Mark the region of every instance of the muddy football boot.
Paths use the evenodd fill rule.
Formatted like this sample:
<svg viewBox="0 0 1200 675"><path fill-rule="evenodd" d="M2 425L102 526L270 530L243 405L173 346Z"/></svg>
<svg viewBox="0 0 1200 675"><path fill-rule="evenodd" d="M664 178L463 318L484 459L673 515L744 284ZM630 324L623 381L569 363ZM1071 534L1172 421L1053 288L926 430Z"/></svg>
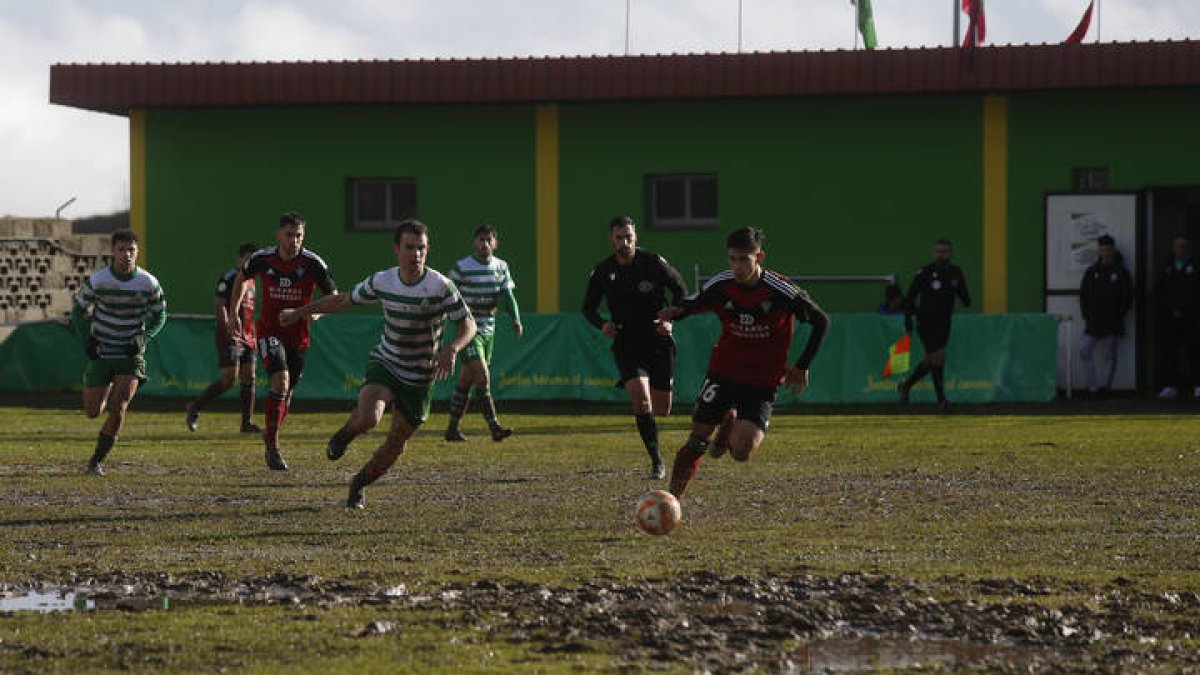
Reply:
<svg viewBox="0 0 1200 675"><path fill-rule="evenodd" d="M240 433L247 434L258 434L262 432L262 429L256 423L249 421L245 421L241 424Z"/></svg>
<svg viewBox="0 0 1200 675"><path fill-rule="evenodd" d="M465 436L456 428L454 429L448 429L444 436L444 440L450 442L463 442L467 440Z"/></svg>
<svg viewBox="0 0 1200 675"><path fill-rule="evenodd" d="M186 417L186 425L189 431L193 433L197 431L198 424L199 412L188 407Z"/></svg>
<svg viewBox="0 0 1200 675"><path fill-rule="evenodd" d="M288 466L283 457L279 449L275 448L274 449L268 448L265 452L265 461L268 468L274 471L288 471Z"/></svg>
<svg viewBox="0 0 1200 675"><path fill-rule="evenodd" d="M365 500L364 487L360 485L356 479L352 479L350 483L348 496L346 504L346 508L357 509L365 509Z"/></svg>
<svg viewBox="0 0 1200 675"><path fill-rule="evenodd" d="M88 465L84 474L98 476L104 476L105 474L102 464L93 460L94 461L89 461Z"/></svg>
<svg viewBox="0 0 1200 675"><path fill-rule="evenodd" d="M339 429L330 439L327 445L326 452L327 458L331 461L336 461L346 454L350 440Z"/></svg>
<svg viewBox="0 0 1200 675"><path fill-rule="evenodd" d="M654 480L660 480L666 477L666 471L665 466L661 461L653 463L652 467L648 476L649 479Z"/></svg>
<svg viewBox="0 0 1200 675"><path fill-rule="evenodd" d="M513 430L510 428L506 428L498 426L491 429L491 437L494 442L500 442L513 435Z"/></svg>

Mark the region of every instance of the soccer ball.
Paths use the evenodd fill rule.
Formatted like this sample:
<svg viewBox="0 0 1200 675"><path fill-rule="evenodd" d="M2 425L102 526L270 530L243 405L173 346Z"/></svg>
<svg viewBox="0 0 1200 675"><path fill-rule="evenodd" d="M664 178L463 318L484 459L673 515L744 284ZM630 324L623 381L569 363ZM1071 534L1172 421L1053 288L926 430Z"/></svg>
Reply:
<svg viewBox="0 0 1200 675"><path fill-rule="evenodd" d="M664 490L653 490L642 495L637 501L636 518L638 526L644 531L653 535L666 535L673 531L678 525L682 518L681 510L679 502L675 496Z"/></svg>

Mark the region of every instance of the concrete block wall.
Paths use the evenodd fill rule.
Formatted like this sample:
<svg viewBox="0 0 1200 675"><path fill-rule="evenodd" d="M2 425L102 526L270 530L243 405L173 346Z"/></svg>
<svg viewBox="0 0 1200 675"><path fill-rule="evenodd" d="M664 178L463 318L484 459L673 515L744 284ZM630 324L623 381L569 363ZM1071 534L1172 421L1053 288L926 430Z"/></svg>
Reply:
<svg viewBox="0 0 1200 675"><path fill-rule="evenodd" d="M76 235L72 233L71 221L58 219L0 218L0 324L13 324L29 321L61 318L70 314L73 296L86 277L96 270L109 264L109 234Z"/></svg>

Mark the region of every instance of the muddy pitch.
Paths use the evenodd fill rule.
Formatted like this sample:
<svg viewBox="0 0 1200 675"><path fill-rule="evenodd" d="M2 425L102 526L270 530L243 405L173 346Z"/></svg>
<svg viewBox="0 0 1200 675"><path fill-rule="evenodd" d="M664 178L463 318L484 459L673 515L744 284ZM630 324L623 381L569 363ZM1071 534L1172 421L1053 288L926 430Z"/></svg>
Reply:
<svg viewBox="0 0 1200 675"><path fill-rule="evenodd" d="M620 655L633 669L685 664L701 671L826 671L881 667L984 668L1010 672L1151 669L1191 670L1200 667L1200 656L1193 648L1200 621L1200 595L1194 592L1147 593L1122 578L1096 589L1063 582L944 579L932 584L872 574L847 574L833 577L798 573L767 578L691 574L680 578L630 582L596 582L568 588L512 581L489 581L415 589L400 584L384 588L368 579L344 580L282 575L242 581L219 574L106 576L36 589L0 586L0 597L20 597L31 592L72 594L74 609L151 611L197 603L281 604L315 609L339 606L376 606L385 617L388 608L436 610L448 629L461 630L464 640L536 642L547 652L600 652ZM381 618L346 636L349 640L401 633L399 610L396 622ZM1054 606L1045 599L1063 597L1087 598L1082 603Z"/></svg>

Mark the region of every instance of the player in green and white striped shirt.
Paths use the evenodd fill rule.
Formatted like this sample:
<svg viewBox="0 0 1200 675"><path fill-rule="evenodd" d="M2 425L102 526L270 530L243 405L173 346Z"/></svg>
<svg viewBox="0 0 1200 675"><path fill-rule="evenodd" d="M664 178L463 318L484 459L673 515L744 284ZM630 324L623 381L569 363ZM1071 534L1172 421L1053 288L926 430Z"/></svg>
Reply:
<svg viewBox="0 0 1200 675"><path fill-rule="evenodd" d="M445 275L424 266L428 248L428 229L421 221L409 220L398 225L392 246L400 265L375 273L355 286L349 294L329 295L298 309L284 309L279 316L285 327L313 314L340 312L356 304L381 303L386 323L379 343L371 351L355 409L347 423L332 436L326 449L329 460L342 458L351 440L377 426L390 402L395 404L389 435L351 482L347 507L362 508L364 503L363 489L386 473L404 450L408 440L428 417L433 382L452 375L457 354L470 343L475 334L475 323L456 287ZM438 349L447 319L458 322L454 337L446 347Z"/></svg>
<svg viewBox="0 0 1200 675"><path fill-rule="evenodd" d="M473 240L474 254L456 262L449 275L458 287L474 318L477 329L476 336L464 352L461 372L451 400L449 425L444 436L446 441L466 441L459 428L460 421L470 403L472 387L482 406L482 413L489 426L493 441L501 441L512 434L512 430L504 427L499 423L490 389L490 364L494 347L496 316L502 300L511 317L514 330L519 339L524 333L517 302L513 292L515 285L505 261L493 255L498 245L497 231L492 225L483 225L476 229Z"/></svg>
<svg viewBox="0 0 1200 675"><path fill-rule="evenodd" d="M154 338L166 323L166 302L156 277L135 265L139 247L136 234L130 230L119 230L113 233L110 249L113 260L111 265L90 275L76 294L71 316L72 328L83 343L89 360L84 373L83 407L88 418L96 418L108 408L108 417L102 426L87 470L89 474L104 475L102 463L112 448L122 427L126 411L140 384L146 381L145 347L148 341Z"/></svg>

